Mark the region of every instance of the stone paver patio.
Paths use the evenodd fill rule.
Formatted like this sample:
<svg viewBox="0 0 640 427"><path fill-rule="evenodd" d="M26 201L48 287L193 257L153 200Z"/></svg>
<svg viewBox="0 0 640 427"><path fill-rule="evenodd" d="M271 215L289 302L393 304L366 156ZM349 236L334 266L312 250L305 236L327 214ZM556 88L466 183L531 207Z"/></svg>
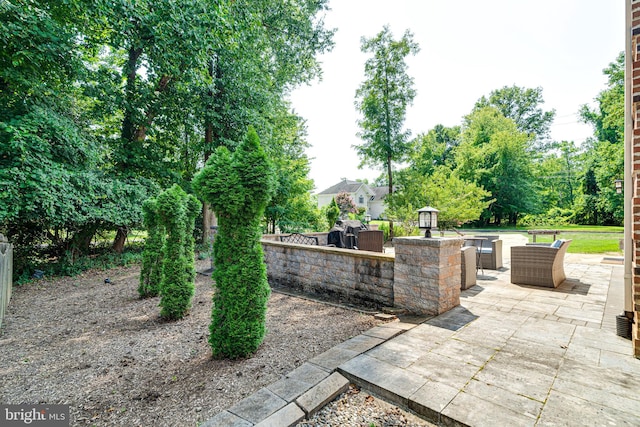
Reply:
<svg viewBox="0 0 640 427"><path fill-rule="evenodd" d="M394 322L377 327L349 340L310 360L278 382L263 389L210 420L209 426L294 425L303 417L314 412L345 388L344 378L366 388L387 400L441 425L498 426L557 426L640 425L640 360L633 358L630 341L616 335L615 316L622 312L623 266L602 263L603 256L571 254L565 258L566 281L555 289L510 284L509 245L522 243L517 237L505 236L505 267L498 271L484 269L475 287L462 292L461 305L443 314L420 323Z"/></svg>

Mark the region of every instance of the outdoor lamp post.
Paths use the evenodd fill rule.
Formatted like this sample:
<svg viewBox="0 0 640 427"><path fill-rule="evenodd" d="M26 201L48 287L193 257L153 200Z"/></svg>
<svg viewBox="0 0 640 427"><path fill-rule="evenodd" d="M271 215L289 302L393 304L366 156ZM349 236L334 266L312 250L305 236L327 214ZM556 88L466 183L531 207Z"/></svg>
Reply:
<svg viewBox="0 0 640 427"><path fill-rule="evenodd" d="M432 207L428 206L418 210L419 216L418 221L420 229L426 229L425 233L425 237L431 238L431 229L437 227L437 214L439 211Z"/></svg>
<svg viewBox="0 0 640 427"><path fill-rule="evenodd" d="M368 224L369 224L371 220L371 216L370 214L366 214L365 217L365 223Z"/></svg>
<svg viewBox="0 0 640 427"><path fill-rule="evenodd" d="M615 185L616 193L621 194L623 189L623 180L618 179L614 181Z"/></svg>

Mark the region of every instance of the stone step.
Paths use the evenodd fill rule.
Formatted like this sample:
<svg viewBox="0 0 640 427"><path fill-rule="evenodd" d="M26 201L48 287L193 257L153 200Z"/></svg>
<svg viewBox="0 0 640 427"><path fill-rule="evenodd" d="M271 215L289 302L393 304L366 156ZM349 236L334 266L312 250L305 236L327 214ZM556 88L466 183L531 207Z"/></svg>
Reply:
<svg viewBox="0 0 640 427"><path fill-rule="evenodd" d="M345 377L335 371L334 373L306 392L296 400L297 405L303 410L308 419L325 405L347 390L349 386L349 381Z"/></svg>
<svg viewBox="0 0 640 427"><path fill-rule="evenodd" d="M305 418L305 414L299 406L292 402L279 410L259 423L255 424L255 427L293 427Z"/></svg>

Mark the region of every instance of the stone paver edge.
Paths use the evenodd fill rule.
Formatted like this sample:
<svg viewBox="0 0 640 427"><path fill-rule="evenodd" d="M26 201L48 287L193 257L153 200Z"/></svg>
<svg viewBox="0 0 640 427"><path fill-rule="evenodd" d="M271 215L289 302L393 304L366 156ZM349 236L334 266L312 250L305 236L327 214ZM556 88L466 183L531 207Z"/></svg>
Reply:
<svg viewBox="0 0 640 427"><path fill-rule="evenodd" d="M265 421L277 420L278 425L286 426L292 426L298 423L301 419L298 411L292 409L293 404L303 413L310 413L311 416L322 408L319 407L310 412L301 406L298 402L299 396L291 402L286 402L277 409L265 416L260 420L255 423L240 416L231 411L232 407L222 411L203 423L202 426L231 427L239 427L256 426ZM315 389L317 390L329 377L338 375L344 378L338 370L338 368L334 368L329 374L329 376L310 385L300 396L311 392ZM411 329L416 326L408 327L402 322L398 328L399 332L387 338L370 348L356 354L354 358ZM344 391L343 385L337 385L338 389L334 390L324 388L328 399L330 395L336 396ZM393 328L394 322L374 326L371 330L382 327ZM345 381L349 381L354 383L359 386L364 385L360 382L352 381L345 377ZM234 406L252 398L256 394L254 393ZM263 390L268 390L271 384L259 390L257 393ZM368 330L359 335L370 336ZM323 370L324 368L311 362L307 362ZM327 398L323 405L328 403L333 399L327 400ZM340 347L341 343L331 348Z"/></svg>

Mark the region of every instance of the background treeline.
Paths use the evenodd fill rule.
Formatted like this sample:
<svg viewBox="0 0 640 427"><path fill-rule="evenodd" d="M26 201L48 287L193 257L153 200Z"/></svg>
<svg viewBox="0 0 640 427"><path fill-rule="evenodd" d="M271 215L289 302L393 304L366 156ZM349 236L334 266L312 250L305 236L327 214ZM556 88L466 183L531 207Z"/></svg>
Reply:
<svg viewBox="0 0 640 427"><path fill-rule="evenodd" d="M143 201L176 184L192 195L191 179L218 147L225 146L232 152L252 124L276 172L276 189L263 217L264 231L299 231L326 228L326 216L319 212L312 195L304 120L292 112L286 96L292 89L321 75L317 55L331 49L333 30L325 28L322 18L328 0L3 0L0 5L0 231L16 244L16 277L27 275L44 262L61 261L67 266L82 262L95 247L95 241L109 239L108 251L122 252L131 230L142 227ZM623 58L622 54L604 70L609 84L597 97L598 107L581 109L580 118L594 126L594 137L579 146L571 141L551 141L549 130L556 112L544 110L542 88L503 87L480 99L458 127L438 126L412 139L394 166L394 194L389 200L388 216L400 222L414 220L416 209L429 204L441 210L441 225L454 226L471 221L481 225L577 223L588 224L622 224L622 196L615 193L613 181L623 176ZM209 229L211 217L206 205L196 222L200 231Z"/></svg>
<svg viewBox="0 0 640 427"><path fill-rule="evenodd" d="M417 209L428 204L440 209L440 228L449 228L468 223L478 226L541 226L573 224L602 225L621 225L623 220L623 196L615 191L615 180L623 178L624 126L624 54L620 56L603 71L608 78L608 86L597 95L595 109L584 105L578 113L580 120L593 126L595 135L580 145L572 141L552 141L549 128L554 125L555 111L544 111L542 88L502 87L479 99L459 126L449 127L439 125L413 139L408 145L394 175L395 192L389 199L388 215L400 223L415 222ZM385 174L377 180L376 185L385 185Z"/></svg>
<svg viewBox="0 0 640 427"><path fill-rule="evenodd" d="M292 112L285 98L291 89L320 75L316 55L331 48L333 31L324 28L322 16L327 0L68 0L7 0L0 4L0 228L16 245L16 270L20 276L45 260L65 260L66 266L84 258L98 237L111 236L110 249L121 253L130 230L141 226L143 201L176 183L191 194L190 180L219 145L233 150L251 125L255 127L276 169L278 187L264 217L270 229L306 226L317 221L317 213L310 195L314 183L308 178L304 121ZM205 207L198 222L208 231L211 216Z"/></svg>

